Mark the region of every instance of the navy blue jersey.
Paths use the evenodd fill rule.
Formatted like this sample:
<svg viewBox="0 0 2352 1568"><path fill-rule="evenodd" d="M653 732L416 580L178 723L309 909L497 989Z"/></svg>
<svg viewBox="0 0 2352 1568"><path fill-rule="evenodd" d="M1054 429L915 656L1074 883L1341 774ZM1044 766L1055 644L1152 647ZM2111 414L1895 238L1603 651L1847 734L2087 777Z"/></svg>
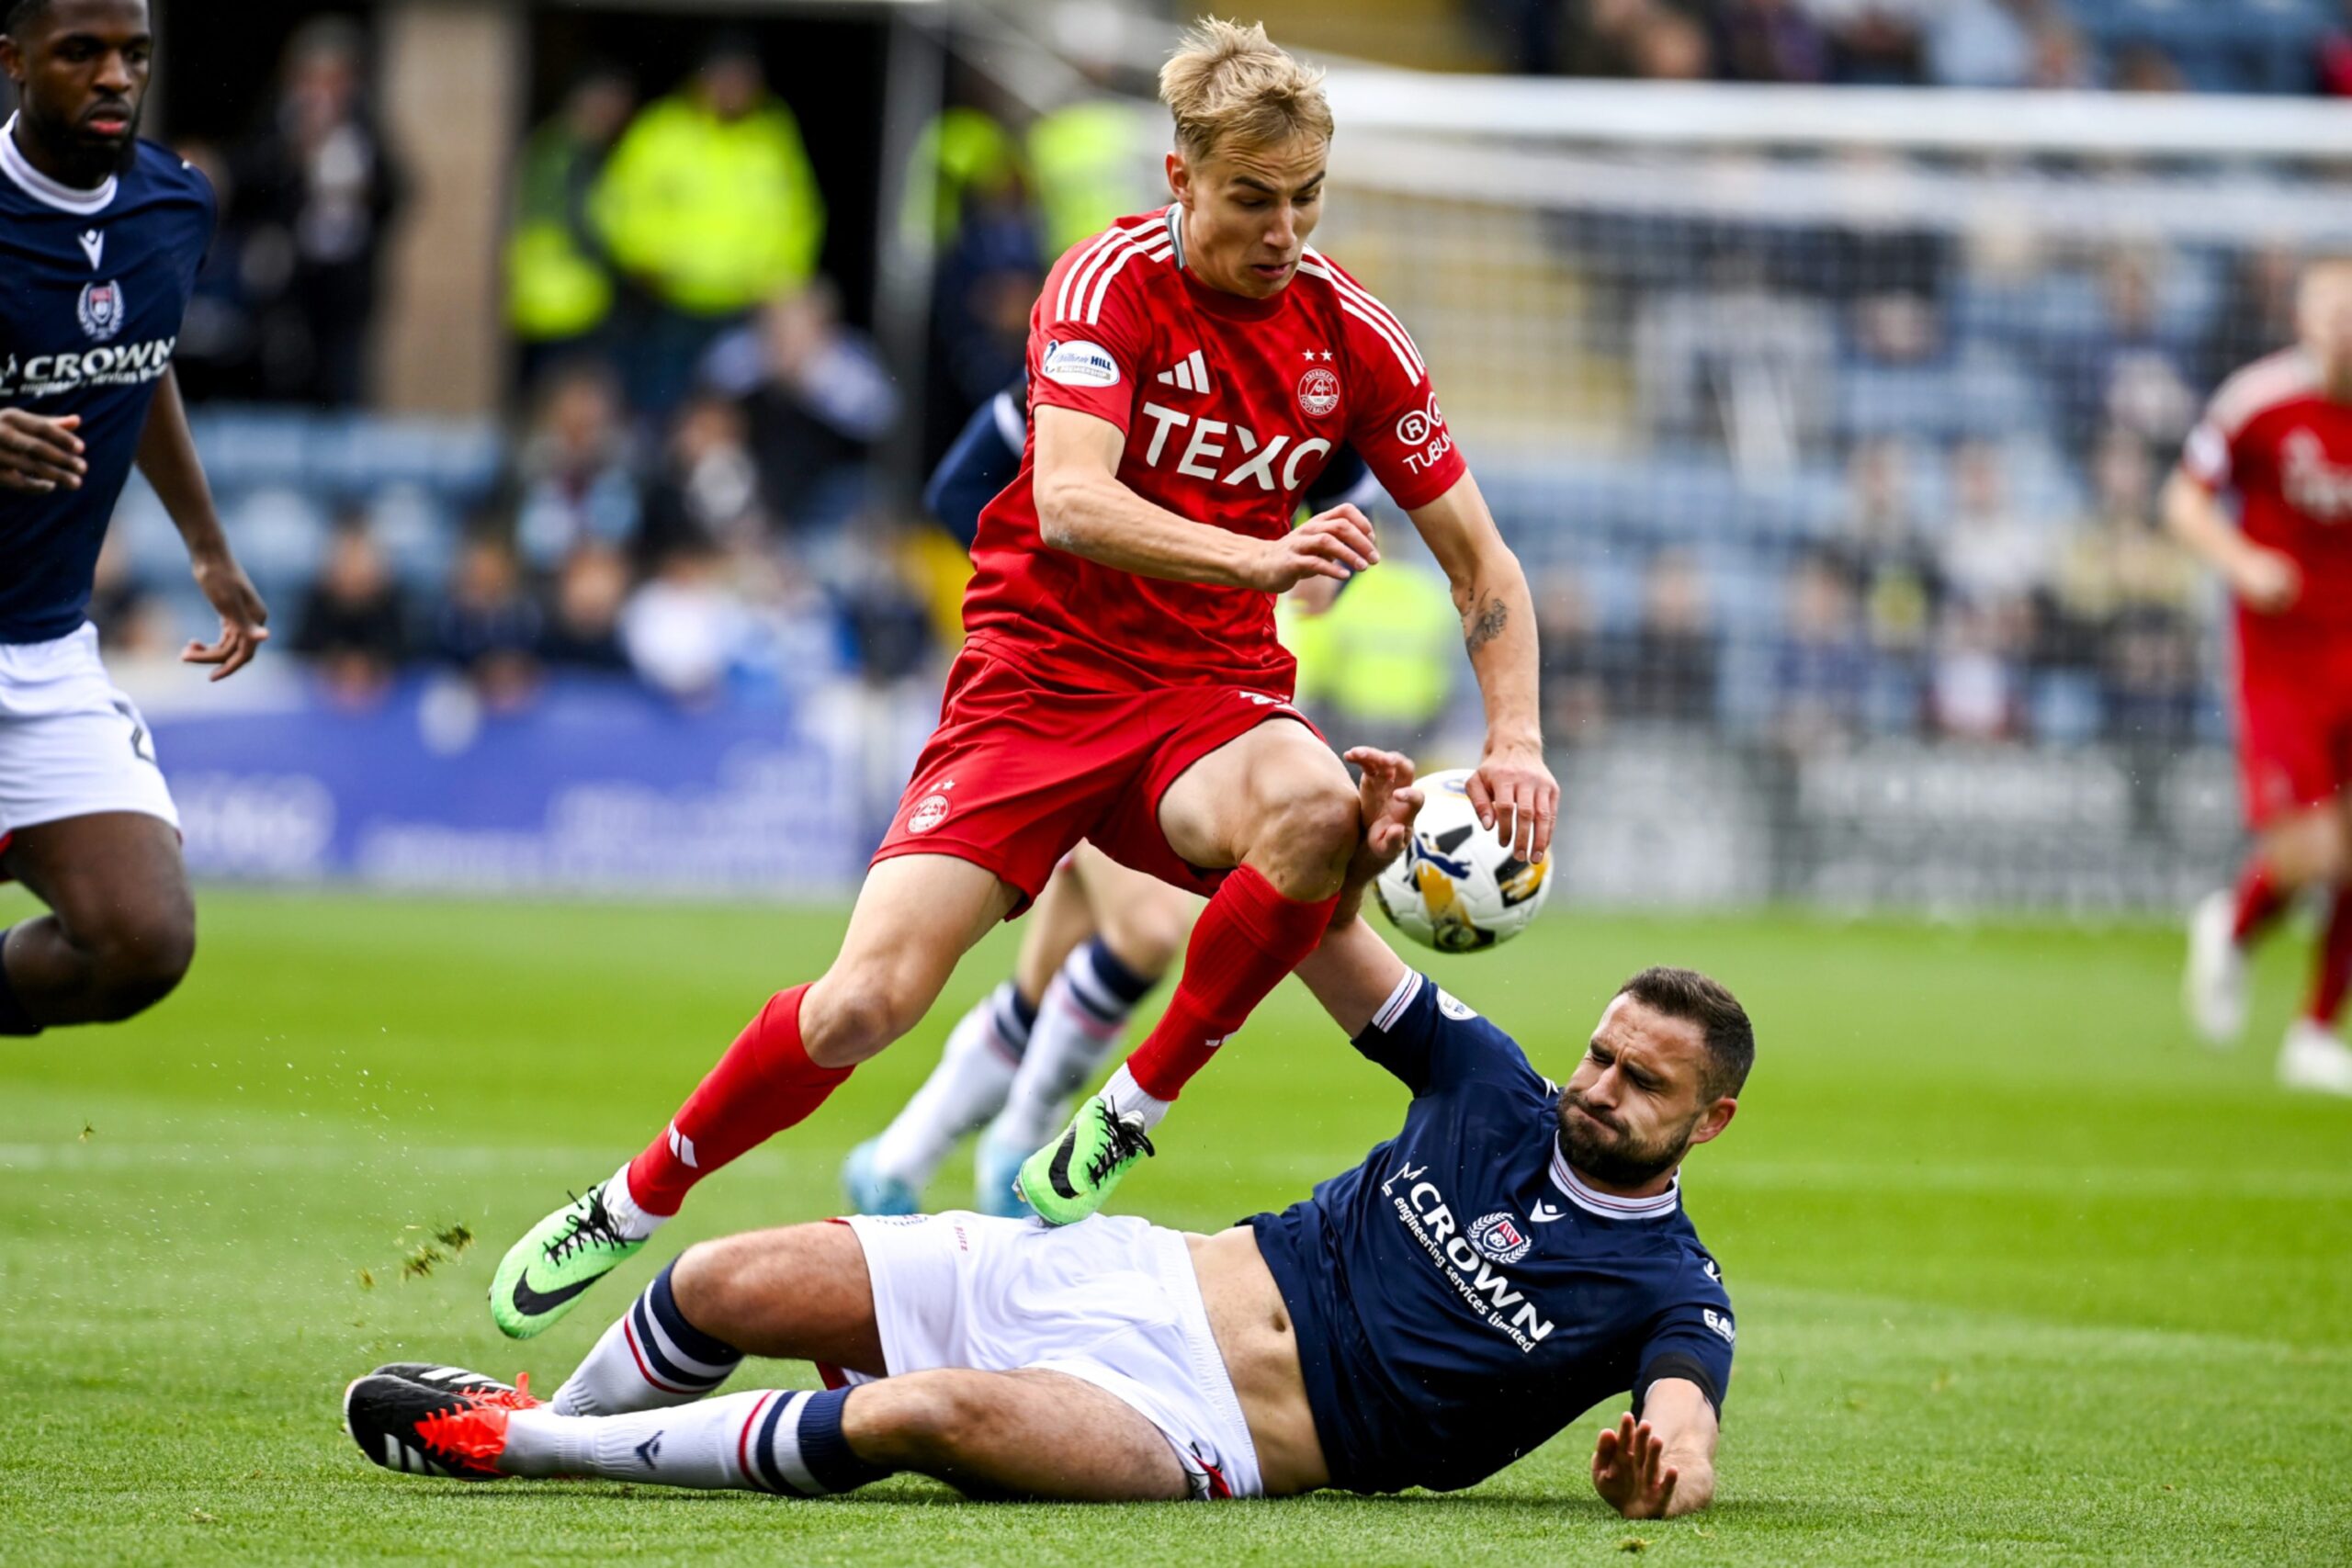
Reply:
<svg viewBox="0 0 2352 1568"><path fill-rule="evenodd" d="M1734 1316L1717 1266L1680 1210L1679 1189L1645 1201L1606 1196L1579 1181L1558 1150L1555 1087L1534 1071L1510 1037L1417 974L1401 985L1355 1045L1415 1092L1403 1130L1353 1170L1318 1185L1309 1200L1249 1222L1292 1314L1311 1410L1335 1486L1365 1492L1467 1487L1532 1451L1595 1404L1630 1388L1637 1409L1649 1385L1662 1377L1688 1378L1720 1409L1733 1363Z"/></svg>
<svg viewBox="0 0 2352 1568"><path fill-rule="evenodd" d="M132 169L91 192L57 185L31 167L16 145L13 118L0 132L0 404L54 417L78 413L87 470L80 489L35 494L0 489L0 643L44 642L76 630L85 620L99 545L131 468L157 383L169 368L184 311L213 231L216 204L208 180L176 156L151 143L140 143Z"/></svg>
<svg viewBox="0 0 2352 1568"><path fill-rule="evenodd" d="M967 549L976 538L980 513L1018 474L1026 442L1026 375L975 412L927 482L922 497L927 511ZM1351 446L1341 446L1309 487L1304 499L1310 513L1319 513L1344 502L1368 507L1380 491L1364 461Z"/></svg>

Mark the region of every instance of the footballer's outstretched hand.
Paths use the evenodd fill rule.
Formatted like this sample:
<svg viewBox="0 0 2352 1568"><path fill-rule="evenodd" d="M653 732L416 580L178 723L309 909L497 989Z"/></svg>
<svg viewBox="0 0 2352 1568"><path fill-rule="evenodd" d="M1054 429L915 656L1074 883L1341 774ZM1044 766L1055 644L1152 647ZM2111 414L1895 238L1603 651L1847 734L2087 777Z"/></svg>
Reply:
<svg viewBox="0 0 2352 1568"><path fill-rule="evenodd" d="M1465 793L1482 825L1495 831L1518 860L1532 863L1548 856L1555 823L1560 791L1539 746L1491 748L1466 782Z"/></svg>
<svg viewBox="0 0 2352 1568"><path fill-rule="evenodd" d="M1413 784L1415 764L1406 756L1369 747L1357 747L1344 753L1344 760L1360 769L1359 792L1363 833L1347 871L1333 922L1340 923L1357 914L1364 890L1406 848L1414 820L1425 796Z"/></svg>
<svg viewBox="0 0 2352 1568"><path fill-rule="evenodd" d="M1246 585L1272 593L1283 593L1308 578L1322 577L1342 581L1379 562L1379 556L1371 523L1354 504L1344 503L1308 519L1280 539L1264 542Z"/></svg>
<svg viewBox="0 0 2352 1568"><path fill-rule="evenodd" d="M1679 1475L1676 1467L1665 1462L1666 1445L1646 1422L1640 1423L1628 1412L1616 1427L1602 1429L1599 1436L1591 1463L1592 1481L1598 1494L1625 1518L1661 1518L1669 1517Z"/></svg>
<svg viewBox="0 0 2352 1568"><path fill-rule="evenodd" d="M13 408L0 411L0 488L41 494L79 488L87 470L84 443L75 433L81 423L80 414L49 417Z"/></svg>
<svg viewBox="0 0 2352 1568"><path fill-rule="evenodd" d="M220 617L221 636L211 645L192 639L180 655L182 662L217 666L209 679L218 682L250 663L268 637L266 607L242 567L226 553L200 555L192 565L199 589Z"/></svg>

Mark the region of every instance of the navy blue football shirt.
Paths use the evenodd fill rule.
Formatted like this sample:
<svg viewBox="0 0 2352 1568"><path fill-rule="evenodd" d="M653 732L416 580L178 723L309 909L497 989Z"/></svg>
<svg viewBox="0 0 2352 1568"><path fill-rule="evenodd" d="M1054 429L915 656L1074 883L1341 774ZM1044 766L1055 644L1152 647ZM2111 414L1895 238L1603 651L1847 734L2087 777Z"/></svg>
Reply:
<svg viewBox="0 0 2352 1568"><path fill-rule="evenodd" d="M1701 1386L1719 1413L1730 1374L1736 1325L1719 1269L1680 1209L1679 1189L1643 1201L1604 1195L1577 1179L1557 1147L1556 1087L1536 1073L1510 1037L1419 975L1410 975L1353 1043L1414 1091L1403 1130L1353 1170L1319 1184L1309 1200L1250 1222L1293 1319L1309 1402L1334 1485L1363 1492L1467 1487L1530 1452L1600 1400L1631 1388L1636 1409L1653 1382L1677 1376Z"/></svg>
<svg viewBox="0 0 2352 1568"><path fill-rule="evenodd" d="M78 414L87 468L81 488L37 494L0 489L0 644L45 641L73 633L85 621L99 546L132 464L157 384L170 367L185 309L213 231L216 204L208 180L173 153L141 141L131 169L86 192L58 184L30 166L15 141L14 118L0 131L0 404L53 417Z"/></svg>

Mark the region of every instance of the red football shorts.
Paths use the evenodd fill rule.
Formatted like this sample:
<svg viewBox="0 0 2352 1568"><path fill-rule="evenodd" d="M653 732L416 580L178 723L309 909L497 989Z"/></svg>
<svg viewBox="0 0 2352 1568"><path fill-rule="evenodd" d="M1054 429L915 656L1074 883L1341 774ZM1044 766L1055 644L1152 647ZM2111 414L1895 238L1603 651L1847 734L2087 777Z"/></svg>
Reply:
<svg viewBox="0 0 2352 1568"><path fill-rule="evenodd" d="M2325 803L2352 788L2352 646L2316 658L2247 648L2240 645L2238 671L2238 748L2245 811L2249 827L2258 830L2284 817Z"/></svg>
<svg viewBox="0 0 2352 1568"><path fill-rule="evenodd" d="M1022 892L1016 916L1037 896L1061 859L1083 839L1124 864L1203 896L1213 892L1226 872L1189 865L1168 846L1158 821L1160 801L1172 784L1197 761L1267 721L1282 718L1315 728L1282 695L1230 686L1173 686L1134 694L1083 691L1041 681L1003 659L967 648L951 668L940 724L924 749L874 862L906 854L944 853L987 868Z"/></svg>

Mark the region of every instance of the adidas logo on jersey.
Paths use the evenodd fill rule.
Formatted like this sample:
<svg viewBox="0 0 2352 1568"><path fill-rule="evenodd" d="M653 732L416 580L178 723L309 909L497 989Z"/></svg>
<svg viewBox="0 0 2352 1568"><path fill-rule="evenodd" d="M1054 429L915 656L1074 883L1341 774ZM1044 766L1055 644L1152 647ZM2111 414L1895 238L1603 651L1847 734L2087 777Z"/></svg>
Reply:
<svg viewBox="0 0 2352 1568"><path fill-rule="evenodd" d="M1209 378L1202 351L1195 348L1175 366L1159 373L1155 379L1159 383L1172 386L1185 391L1204 392L1209 389Z"/></svg>

